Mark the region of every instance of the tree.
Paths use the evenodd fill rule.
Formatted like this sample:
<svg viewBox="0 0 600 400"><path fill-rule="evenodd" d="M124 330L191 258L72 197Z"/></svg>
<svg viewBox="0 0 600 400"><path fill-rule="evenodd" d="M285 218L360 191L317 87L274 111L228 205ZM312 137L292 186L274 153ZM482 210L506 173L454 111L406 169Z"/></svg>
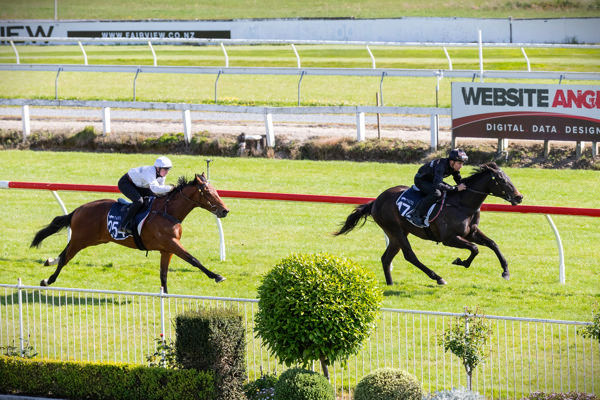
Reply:
<svg viewBox="0 0 600 400"><path fill-rule="evenodd" d="M477 316L477 310L472 315L469 309L465 308L465 315L456 318L453 325L441 335L442 345L446 351L450 351L460 359L464 367L467 374L467 385L469 390L472 390L472 374L476 367L486 358L485 345L492 329L486 325L484 319L483 315Z"/></svg>
<svg viewBox="0 0 600 400"><path fill-rule="evenodd" d="M382 301L382 293L373 274L368 270L357 265L346 259L337 258L327 254L297 254L284 259L266 275L258 289L259 309L255 321L255 330L272 353L287 365L300 364L306 368L311 361L320 361L325 377L329 379L328 366L337 361L344 363L348 357L358 352L364 340L369 337L375 325L375 320Z"/></svg>

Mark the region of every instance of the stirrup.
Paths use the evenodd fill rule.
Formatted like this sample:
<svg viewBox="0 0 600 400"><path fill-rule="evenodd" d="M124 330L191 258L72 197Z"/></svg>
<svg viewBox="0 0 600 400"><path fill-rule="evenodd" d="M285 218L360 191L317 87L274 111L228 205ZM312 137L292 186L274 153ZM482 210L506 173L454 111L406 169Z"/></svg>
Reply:
<svg viewBox="0 0 600 400"><path fill-rule="evenodd" d="M125 234L132 235L133 233L131 226L130 228L130 223L128 223L123 225L118 228L118 232Z"/></svg>
<svg viewBox="0 0 600 400"><path fill-rule="evenodd" d="M425 219L413 214L408 219L408 221L412 224L417 227L422 228L426 227L425 223Z"/></svg>

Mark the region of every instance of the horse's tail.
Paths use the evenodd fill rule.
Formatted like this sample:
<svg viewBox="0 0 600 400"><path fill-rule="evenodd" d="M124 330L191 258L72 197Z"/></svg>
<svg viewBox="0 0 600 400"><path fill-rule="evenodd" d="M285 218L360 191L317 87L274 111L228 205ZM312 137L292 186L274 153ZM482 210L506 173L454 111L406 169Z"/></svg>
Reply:
<svg viewBox="0 0 600 400"><path fill-rule="evenodd" d="M361 226L365 224L367 219L371 215L371 211L374 201L357 206L351 214L347 218L341 229L333 234L336 236L346 234L355 228L359 223L362 218L363 221Z"/></svg>
<svg viewBox="0 0 600 400"><path fill-rule="evenodd" d="M49 236L58 232L61 230L70 226L73 214L73 211L71 214L65 215L55 217L49 225L37 232L30 246L31 247L39 247L42 241Z"/></svg>

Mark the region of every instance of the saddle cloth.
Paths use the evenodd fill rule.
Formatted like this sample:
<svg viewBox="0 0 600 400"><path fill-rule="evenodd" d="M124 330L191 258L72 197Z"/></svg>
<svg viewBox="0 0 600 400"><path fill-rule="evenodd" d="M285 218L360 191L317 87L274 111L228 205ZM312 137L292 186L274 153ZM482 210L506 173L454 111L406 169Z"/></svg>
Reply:
<svg viewBox="0 0 600 400"><path fill-rule="evenodd" d="M403 218L407 218L411 216L417 205L425 196L417 187L413 185L403 193L399 197L396 202L399 211ZM439 214L445 200L446 192L443 192L442 198L432 205L427 212L424 222L426 226L429 226L429 222L432 222Z"/></svg>
<svg viewBox="0 0 600 400"><path fill-rule="evenodd" d="M118 231L122 220L124 219L128 209L131 204L132 203L119 197L117 202L112 205L107 216L107 228L112 238L116 240L123 240L132 235L129 235ZM136 229L139 237L144 223L149 214L153 202L156 197L150 197L141 210L134 218L134 226Z"/></svg>

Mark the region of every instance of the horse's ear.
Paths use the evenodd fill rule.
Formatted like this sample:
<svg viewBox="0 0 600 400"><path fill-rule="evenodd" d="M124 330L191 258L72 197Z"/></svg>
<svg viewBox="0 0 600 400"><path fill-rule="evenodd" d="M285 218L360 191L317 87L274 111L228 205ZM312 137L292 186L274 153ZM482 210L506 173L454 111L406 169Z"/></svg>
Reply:
<svg viewBox="0 0 600 400"><path fill-rule="evenodd" d="M201 173L203 174L198 175L197 173L197 176L201 182L206 182L207 180L204 172Z"/></svg>

